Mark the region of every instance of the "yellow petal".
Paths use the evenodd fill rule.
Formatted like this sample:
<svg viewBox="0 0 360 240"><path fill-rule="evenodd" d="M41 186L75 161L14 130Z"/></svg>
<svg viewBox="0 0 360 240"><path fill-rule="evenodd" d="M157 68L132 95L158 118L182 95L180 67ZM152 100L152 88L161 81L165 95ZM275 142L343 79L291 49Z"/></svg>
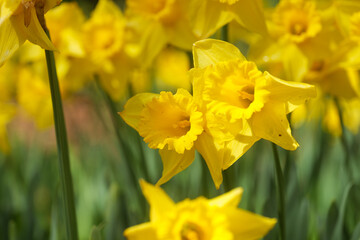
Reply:
<svg viewBox="0 0 360 240"><path fill-rule="evenodd" d="M24 15L22 14L15 15L10 18L12 23L18 34L20 36L26 37L29 41L45 49L55 51L56 49L53 45L49 38L48 38L39 21L37 17L35 8L31 8L31 18L29 26L27 28L24 24Z"/></svg>
<svg viewBox="0 0 360 240"><path fill-rule="evenodd" d="M45 13L51 9L58 5L63 1L61 0L46 0L45 3L44 11Z"/></svg>
<svg viewBox="0 0 360 240"><path fill-rule="evenodd" d="M228 168L233 164L244 154L252 147L255 142L259 140L259 137L255 136L253 136L238 135L235 139L227 143L226 142L224 153L223 166L223 170L227 169Z"/></svg>
<svg viewBox="0 0 360 240"><path fill-rule="evenodd" d="M163 214L166 214L174 208L175 204L165 192L159 187L150 184L143 180L140 180L140 183L142 191L145 197L150 205L150 220L152 221L156 221L161 218Z"/></svg>
<svg viewBox="0 0 360 240"><path fill-rule="evenodd" d="M267 35L267 26L266 28L264 13L261 4L261 2L257 0L242 0L244 1L239 1L231 6L230 5L230 10L234 13L237 21L243 26L251 31L253 31L259 33L263 35Z"/></svg>
<svg viewBox="0 0 360 240"><path fill-rule="evenodd" d="M3 22L0 26L0 33L1 31L0 38L0 67L2 66L7 59L11 57L18 48L23 44L26 39L23 35L18 35L13 26L10 20L8 20Z"/></svg>
<svg viewBox="0 0 360 240"><path fill-rule="evenodd" d="M305 74L308 70L308 62L306 56L300 51L298 47L294 45L289 45L283 52L283 58L284 70L286 75L286 79L290 81L300 82L302 81Z"/></svg>
<svg viewBox="0 0 360 240"><path fill-rule="evenodd" d="M10 1L4 0L0 0L0 25L10 17L17 9L20 5L22 0L14 0Z"/></svg>
<svg viewBox="0 0 360 240"><path fill-rule="evenodd" d="M195 68L204 68L210 65L216 64L217 62L226 61L237 59L246 60L238 48L231 44L223 41L211 39L206 39L194 43L193 48L194 64Z"/></svg>
<svg viewBox="0 0 360 240"><path fill-rule="evenodd" d="M172 45L185 50L191 50L192 48L193 43L200 39L196 36L195 36L190 26L190 25L189 21L185 19L185 20L178 21L175 26L167 29L167 34L169 38L169 43Z"/></svg>
<svg viewBox="0 0 360 240"><path fill-rule="evenodd" d="M258 137L263 138L272 142L278 145L287 150L296 150L299 145L298 144L291 134L291 130L285 113L285 104L280 102L270 101L264 105L263 109L259 112L255 112L251 120L251 123L254 134Z"/></svg>
<svg viewBox="0 0 360 240"><path fill-rule="evenodd" d="M99 0L95 9L92 13L92 17L101 17L104 15L102 14L107 14L115 16L122 19L123 15L120 9L113 1L109 0ZM53 1L55 0L51 0Z"/></svg>
<svg viewBox="0 0 360 240"><path fill-rule="evenodd" d="M273 228L277 221L276 219L268 218L240 209L227 208L229 209L224 210L227 216L229 224L229 229L234 235L234 239L259 239L263 237L267 234L269 230Z"/></svg>
<svg viewBox="0 0 360 240"><path fill-rule="evenodd" d="M222 173L222 169L223 161L221 151L220 153L221 146L217 145L211 135L205 132L199 136L197 141L195 143L196 148L200 154L201 154L205 161L208 167L216 188L219 189L220 186L223 180Z"/></svg>
<svg viewBox="0 0 360 240"><path fill-rule="evenodd" d="M228 23L233 19L233 15L226 9L226 5L216 1L190 1L192 2L188 13L190 17L189 17L192 21L193 26L193 30L196 35L199 39L203 39L208 37L215 33L218 29Z"/></svg>
<svg viewBox="0 0 360 240"><path fill-rule="evenodd" d="M264 88L270 92L270 99L283 102L288 102L289 104L286 113L288 113L292 111L301 104L302 104L307 100L314 97L317 95L315 86L309 84L292 82L285 81L280 79L273 76L267 72L264 72L265 79L264 83L267 86Z"/></svg>
<svg viewBox="0 0 360 240"><path fill-rule="evenodd" d="M172 47L168 47L161 52L156 61L155 67L156 77L156 82L160 89L165 89L169 87L172 89L175 88L183 88L190 91L190 81L188 76L188 72L190 65L189 58L185 51L181 51Z"/></svg>
<svg viewBox="0 0 360 240"><path fill-rule="evenodd" d="M136 130L138 130L138 125L141 117L141 113L146 103L152 100L154 97L158 96L158 94L150 93L140 93L129 99L125 105L123 111L119 113L122 118L123 118L125 122Z"/></svg>
<svg viewBox="0 0 360 240"><path fill-rule="evenodd" d="M359 82L359 78L357 70L353 69L343 69L341 68L329 74L325 75L323 81L319 82L319 84L324 92L329 93L335 96L340 97L347 99L355 98L359 96L359 88L358 84Z"/></svg>
<svg viewBox="0 0 360 240"><path fill-rule="evenodd" d="M168 40L168 36L163 27L160 23L151 19L150 19L137 16L129 18L128 25L128 44L125 45L125 51L129 56L138 61L143 66L150 66L155 58L165 46Z"/></svg>
<svg viewBox="0 0 360 240"><path fill-rule="evenodd" d="M243 189L238 187L228 192L210 200L209 201L209 205L214 206L221 207L219 208L226 207L234 207L236 208L240 202L243 193Z"/></svg>
<svg viewBox="0 0 360 240"><path fill-rule="evenodd" d="M157 237L155 228L153 227L151 223L143 223L126 229L124 232L124 236L129 240L141 240L146 239L151 240L155 240L159 239Z"/></svg>
<svg viewBox="0 0 360 240"><path fill-rule="evenodd" d="M187 150L182 154L180 154L173 150L161 149L159 151L163 164L163 169L162 176L156 184L158 186L163 184L170 180L170 179L178 173L184 170L193 162L195 155L195 148L190 149L192 150Z"/></svg>

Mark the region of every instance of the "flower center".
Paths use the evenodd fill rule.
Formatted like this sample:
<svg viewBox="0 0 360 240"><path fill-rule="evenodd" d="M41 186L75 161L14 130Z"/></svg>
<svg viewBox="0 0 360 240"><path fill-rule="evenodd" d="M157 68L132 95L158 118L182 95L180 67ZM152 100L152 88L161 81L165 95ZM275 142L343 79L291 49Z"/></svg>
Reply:
<svg viewBox="0 0 360 240"><path fill-rule="evenodd" d="M239 64L236 62L232 62L227 66L219 66L217 74L210 75L211 82L206 88L206 93L209 97L209 99L214 99L220 102L224 102L233 106L245 109L254 101L255 87L255 80L261 73L256 67L253 63L247 62L243 62Z"/></svg>
<svg viewBox="0 0 360 240"><path fill-rule="evenodd" d="M254 85L253 83L249 83L248 85L243 86L241 90L238 90L238 93L240 101L241 101L246 108L254 101Z"/></svg>
<svg viewBox="0 0 360 240"><path fill-rule="evenodd" d="M204 238L204 234L199 226L191 222L186 222L183 226L181 230L181 240L203 240Z"/></svg>
<svg viewBox="0 0 360 240"><path fill-rule="evenodd" d="M203 120L201 112L197 111L197 106L192 101L192 97L189 93L180 88L174 96L171 92L161 92L159 96L154 98L149 102L147 102L142 112L142 117L139 123L138 131L141 136L144 137L144 141L149 144L149 147L155 149L163 149L166 145L168 150L174 150L179 153L184 153L185 149L190 150L193 146L193 144L199 134L201 134L203 130L202 125Z"/></svg>
<svg viewBox="0 0 360 240"><path fill-rule="evenodd" d="M306 24L302 23L293 23L290 27L290 33L294 35L300 35L306 32L307 31L307 27Z"/></svg>
<svg viewBox="0 0 360 240"><path fill-rule="evenodd" d="M298 43L302 42L308 38L313 37L321 30L320 16L316 11L314 3L308 2L296 2L284 1L279 4L276 9L273 16L273 22L279 27L283 29L283 34L287 35L291 40Z"/></svg>

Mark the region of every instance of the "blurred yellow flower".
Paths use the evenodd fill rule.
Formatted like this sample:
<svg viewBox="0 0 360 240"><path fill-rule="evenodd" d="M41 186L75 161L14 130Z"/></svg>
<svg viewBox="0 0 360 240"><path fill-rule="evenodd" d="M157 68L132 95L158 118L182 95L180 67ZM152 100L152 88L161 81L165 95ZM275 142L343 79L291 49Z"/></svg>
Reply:
<svg viewBox="0 0 360 240"><path fill-rule="evenodd" d="M243 27L251 31L259 33L263 35L267 35L267 27L265 23L265 19L262 6L262 2L258 0L207 0L203 1L195 0L191 0L191 8L189 9L189 13L193 30L196 35L198 40L206 38L213 34L220 28L234 19Z"/></svg>
<svg viewBox="0 0 360 240"><path fill-rule="evenodd" d="M199 102L206 117L206 132L213 136L218 145L211 159L212 162L221 161L223 170L228 168L251 147L253 143L262 138L271 141L288 150L294 150L299 146L291 134L291 130L286 115L302 104L308 99L316 96L315 87L307 84L283 81L266 72L261 73L253 62L248 62L238 49L229 43L209 39L195 42L193 50L195 68L191 72L193 83L194 98Z"/></svg>
<svg viewBox="0 0 360 240"><path fill-rule="evenodd" d="M259 239L266 235L268 231L272 229L276 223L276 219L268 218L237 208L243 191L242 188L237 188L227 193L212 199L207 199L202 197L192 200L187 199L176 204L171 200L161 188L149 184L142 180L140 182L143 193L150 205L150 222L131 227L125 230L124 235L129 240L143 239L154 240L172 239L203 240L234 240Z"/></svg>
<svg viewBox="0 0 360 240"><path fill-rule="evenodd" d="M132 76L134 68L133 63L124 51L126 44L126 20L122 13L120 8L111 0L100 0L91 15L91 18L83 25L83 39L86 56L90 61L87 68L90 69L93 74L98 76L103 87L111 97L114 100L118 101L124 96L128 89L127 83Z"/></svg>
<svg viewBox="0 0 360 240"><path fill-rule="evenodd" d="M33 68L26 67L22 67L19 71L17 86L17 100L20 105L32 119L34 119L36 124L38 128L43 128L50 127L53 123L53 115L51 97L49 89L48 82L43 80L42 76L37 73Z"/></svg>
<svg viewBox="0 0 360 240"><path fill-rule="evenodd" d="M312 2L301 0L282 0L276 8L273 14L273 18L271 24L270 33L285 40L290 41L297 43L301 43L315 36L320 32L322 27L320 19L320 14L316 11L314 2Z"/></svg>
<svg viewBox="0 0 360 240"><path fill-rule="evenodd" d="M170 47L166 48L160 53L155 62L155 75L157 86L161 89L165 89L169 88L173 89L182 88L190 91L191 87L191 84L188 77L188 72L190 68L190 63L188 55L183 51Z"/></svg>
<svg viewBox="0 0 360 240"><path fill-rule="evenodd" d="M83 88L86 82L90 80L92 76L92 70L89 64L90 60L86 59L85 49L82 37L82 29L85 22L85 17L81 9L76 2L64 2L59 6L49 11L46 16L47 26L51 33L52 41L54 45L60 51L55 53L58 77L64 94L69 94L77 91Z"/></svg>
<svg viewBox="0 0 360 240"><path fill-rule="evenodd" d="M61 0L0 0L0 33L1 31L0 40L0 66L27 40L44 48L50 50L55 50L55 48L47 36L43 28L46 26L44 16L47 11L61 2Z"/></svg>
<svg viewBox="0 0 360 240"><path fill-rule="evenodd" d="M130 38L131 46L127 48L128 53L135 58L141 59L145 66L151 65L153 60L166 45L168 43L181 49L190 50L195 41L209 37L222 27L234 19L244 26L253 31L259 32L265 35L267 32L261 1L257 0L227 1L211 0L164 0L160 1L138 0L127 0L127 7L126 14L129 19L129 26L134 36Z"/></svg>
<svg viewBox="0 0 360 240"><path fill-rule="evenodd" d="M150 148L159 149L160 154L163 162L163 175L157 184L162 184L166 182L175 175L189 166L194 161L195 148L194 143L203 131L203 117L202 113L198 111L197 107L194 103L191 95L185 89L179 89L175 95L170 92L161 92L160 94L144 93L138 94L128 100L124 108L124 111L120 113L121 117L143 137L144 141L148 143Z"/></svg>

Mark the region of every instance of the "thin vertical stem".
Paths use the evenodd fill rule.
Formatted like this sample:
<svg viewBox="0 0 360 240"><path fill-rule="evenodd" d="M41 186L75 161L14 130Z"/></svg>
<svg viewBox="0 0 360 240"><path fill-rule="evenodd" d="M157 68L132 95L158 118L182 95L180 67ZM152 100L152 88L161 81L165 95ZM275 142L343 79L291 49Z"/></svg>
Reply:
<svg viewBox="0 0 360 240"><path fill-rule="evenodd" d="M72 179L70 167L69 154L65 121L64 116L58 80L57 75L55 63L54 52L47 50L45 50L46 59L51 93L53 109L55 128L57 145L59 157L59 162L60 178L62 189L62 195L64 203L65 211L65 219L66 225L67 239L72 240L78 239L77 225L75 208L74 199L74 195ZM44 30L50 39L49 33L47 29Z"/></svg>
<svg viewBox="0 0 360 240"><path fill-rule="evenodd" d="M339 102L337 98L334 98L334 101L336 105L338 111L340 124L341 124L341 128L342 132L341 137L341 141L344 149L345 155L345 167L349 175L350 180L353 180L353 176L352 171L350 164L350 156L351 158L350 148L349 144L346 138L346 129L344 124L344 120L342 114L342 110Z"/></svg>
<svg viewBox="0 0 360 240"><path fill-rule="evenodd" d="M272 147L273 151L274 159L276 174L278 190L278 212L279 216L280 234L280 238L281 240L285 240L286 239L286 235L285 214L285 195L284 178L283 173L281 167L279 155L278 153L276 144L272 143Z"/></svg>

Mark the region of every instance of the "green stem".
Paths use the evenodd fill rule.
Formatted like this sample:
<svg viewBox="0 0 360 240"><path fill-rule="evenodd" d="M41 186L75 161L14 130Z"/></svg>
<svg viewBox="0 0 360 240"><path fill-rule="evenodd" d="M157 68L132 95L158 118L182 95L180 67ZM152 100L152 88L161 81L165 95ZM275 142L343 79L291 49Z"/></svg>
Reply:
<svg viewBox="0 0 360 240"><path fill-rule="evenodd" d="M280 239L284 240L286 239L286 235L285 214L285 195L284 178L283 173L281 167L279 155L278 153L276 144L272 143L273 155L274 153L274 159L276 174L278 189L278 212L279 216L280 234Z"/></svg>
<svg viewBox="0 0 360 240"><path fill-rule="evenodd" d="M74 199L74 194L71 174L69 156L66 128L65 123L63 109L55 63L54 52L47 50L45 50L46 59L52 100L54 118L56 137L59 159L60 181L61 181L63 200L64 200L66 229L67 233L67 239L74 240L78 239L77 225L75 208ZM49 33L47 29L44 30L50 39Z"/></svg>
<svg viewBox="0 0 360 240"><path fill-rule="evenodd" d="M346 129L344 124L344 120L342 114L342 110L339 102L337 98L334 98L334 101L336 105L338 112L342 132L341 137L341 141L344 149L345 155L345 166L347 171L349 175L350 180L353 180L353 176L350 164L350 158L351 154L350 153L350 149L349 144L346 138Z"/></svg>

